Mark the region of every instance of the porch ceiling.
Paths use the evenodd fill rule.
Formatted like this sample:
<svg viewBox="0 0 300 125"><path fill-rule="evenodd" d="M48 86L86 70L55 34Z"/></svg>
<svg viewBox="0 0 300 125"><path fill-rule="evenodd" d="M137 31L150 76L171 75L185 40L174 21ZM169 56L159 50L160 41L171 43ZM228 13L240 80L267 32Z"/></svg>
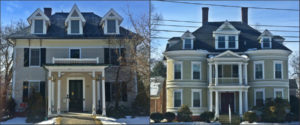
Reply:
<svg viewBox="0 0 300 125"><path fill-rule="evenodd" d="M45 67L44 68L51 71L60 71L77 72L83 72L100 71L104 71L105 69L106 68L110 66L103 64L47 64L43 66Z"/></svg>

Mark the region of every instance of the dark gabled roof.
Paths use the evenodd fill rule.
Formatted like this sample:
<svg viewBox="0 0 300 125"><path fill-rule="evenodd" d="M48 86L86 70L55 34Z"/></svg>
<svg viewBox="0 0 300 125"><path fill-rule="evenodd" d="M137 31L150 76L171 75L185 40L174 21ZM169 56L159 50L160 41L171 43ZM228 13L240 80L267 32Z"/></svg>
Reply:
<svg viewBox="0 0 300 125"><path fill-rule="evenodd" d="M296 79L289 79L289 88L292 89L298 89L296 81Z"/></svg>
<svg viewBox="0 0 300 125"><path fill-rule="evenodd" d="M215 47L215 40L213 36L213 31L216 31L224 22L225 21L222 22L209 22L205 24L201 27L194 31L192 34L196 37L194 41L194 50L201 49L206 50L210 52L223 52L227 50L216 50ZM228 22L231 24L238 30L241 31L239 35L239 49L233 49L230 51L237 52L242 52L246 51L251 48L254 48L261 49L261 45L258 41L258 37L262 34L260 32L248 25L244 23L240 22ZM166 51L181 50L182 50L182 40L177 37L172 38L168 40L177 40L181 41L171 46L167 45ZM281 44L277 42L272 42L272 49L281 49L291 51L288 48Z"/></svg>
<svg viewBox="0 0 300 125"><path fill-rule="evenodd" d="M38 38L51 39L55 38L60 39L91 39L104 38L115 37L120 38L129 37L132 32L122 27L120 27L120 34L118 35L105 35L102 27L99 25L102 18L92 12L83 12L81 13L86 20L86 22L83 28L83 34L81 35L68 35L66 30L65 21L69 13L62 12L58 12L50 16L51 25L49 26L47 30L47 34L43 35L39 35L33 34L30 33L30 26L27 27L23 30L13 34L8 38Z"/></svg>

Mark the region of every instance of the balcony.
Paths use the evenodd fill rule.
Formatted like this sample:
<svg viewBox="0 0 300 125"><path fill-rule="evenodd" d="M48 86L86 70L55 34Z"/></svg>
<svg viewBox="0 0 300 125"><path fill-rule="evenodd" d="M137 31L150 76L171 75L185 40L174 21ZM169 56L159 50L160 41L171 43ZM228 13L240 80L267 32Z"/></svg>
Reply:
<svg viewBox="0 0 300 125"><path fill-rule="evenodd" d="M221 85L239 85L240 83L239 82L239 78L237 77L219 77L218 80L218 84ZM215 85L216 81L215 83L215 79L212 79L212 83L214 83L211 85ZM242 80L242 84L244 84L246 82L244 78Z"/></svg>
<svg viewBox="0 0 300 125"><path fill-rule="evenodd" d="M97 58L57 58L53 57L52 59L52 63L55 64L99 64L99 60L98 56Z"/></svg>

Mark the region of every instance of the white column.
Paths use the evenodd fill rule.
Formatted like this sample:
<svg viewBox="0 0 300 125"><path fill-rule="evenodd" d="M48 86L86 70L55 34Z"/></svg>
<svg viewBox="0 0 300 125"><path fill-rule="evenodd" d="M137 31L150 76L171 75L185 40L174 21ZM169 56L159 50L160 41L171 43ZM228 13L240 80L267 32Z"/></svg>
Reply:
<svg viewBox="0 0 300 125"><path fill-rule="evenodd" d="M105 96L105 70L103 70L102 73L102 115L105 116L106 116L106 111Z"/></svg>
<svg viewBox="0 0 300 125"><path fill-rule="evenodd" d="M51 109L53 112L55 107L54 106L54 88L55 82L52 82L51 85Z"/></svg>
<svg viewBox="0 0 300 125"><path fill-rule="evenodd" d="M97 101L96 105L97 103L96 108L98 110L100 108L99 105L101 97L100 99L100 93L101 87L100 78L98 77L99 80L97 82Z"/></svg>
<svg viewBox="0 0 300 125"><path fill-rule="evenodd" d="M212 85L212 65L213 64L209 63L209 85Z"/></svg>
<svg viewBox="0 0 300 125"><path fill-rule="evenodd" d="M219 85L218 84L218 65L219 64L215 63L215 86Z"/></svg>
<svg viewBox="0 0 300 125"><path fill-rule="evenodd" d="M245 63L244 66L244 73L245 85L249 84L248 83L247 76L247 67L248 63Z"/></svg>
<svg viewBox="0 0 300 125"><path fill-rule="evenodd" d="M96 115L96 93L95 89L96 91L95 81L96 77L95 76L95 71L93 71L92 74L92 79L93 77L92 83L92 87L93 85L92 90L92 94L93 92L92 97L92 104L93 102L92 107L92 114L95 115Z"/></svg>
<svg viewBox="0 0 300 125"><path fill-rule="evenodd" d="M212 103L213 97L212 99L213 95L212 97L213 92L212 94L213 91L211 90L209 90L209 111L213 112L212 111L213 104Z"/></svg>
<svg viewBox="0 0 300 125"><path fill-rule="evenodd" d="M218 91L215 91L215 117L218 118L219 116L219 102Z"/></svg>
<svg viewBox="0 0 300 125"><path fill-rule="evenodd" d="M248 110L248 91L245 91L245 111L243 112L247 112Z"/></svg>
<svg viewBox="0 0 300 125"><path fill-rule="evenodd" d="M240 62L238 67L239 69L239 84L242 85L242 64Z"/></svg>
<svg viewBox="0 0 300 125"><path fill-rule="evenodd" d="M58 84L57 95L57 114L60 114L60 110L61 104L60 105L61 97L61 79L60 81L61 76L61 72L58 72L58 81L57 86Z"/></svg>
<svg viewBox="0 0 300 125"><path fill-rule="evenodd" d="M49 69L48 74L48 116L52 114L51 109L51 72Z"/></svg>
<svg viewBox="0 0 300 125"><path fill-rule="evenodd" d="M240 89L239 94L239 113L241 117L242 115L242 91Z"/></svg>

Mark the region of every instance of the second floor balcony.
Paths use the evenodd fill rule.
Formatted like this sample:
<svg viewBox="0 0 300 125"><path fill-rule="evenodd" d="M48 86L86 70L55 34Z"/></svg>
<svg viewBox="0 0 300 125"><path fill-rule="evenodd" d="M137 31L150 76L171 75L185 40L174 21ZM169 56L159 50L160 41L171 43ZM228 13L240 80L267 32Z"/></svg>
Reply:
<svg viewBox="0 0 300 125"><path fill-rule="evenodd" d="M99 59L98 57L94 58L57 58L53 57L52 59L52 63L55 64L99 64Z"/></svg>

